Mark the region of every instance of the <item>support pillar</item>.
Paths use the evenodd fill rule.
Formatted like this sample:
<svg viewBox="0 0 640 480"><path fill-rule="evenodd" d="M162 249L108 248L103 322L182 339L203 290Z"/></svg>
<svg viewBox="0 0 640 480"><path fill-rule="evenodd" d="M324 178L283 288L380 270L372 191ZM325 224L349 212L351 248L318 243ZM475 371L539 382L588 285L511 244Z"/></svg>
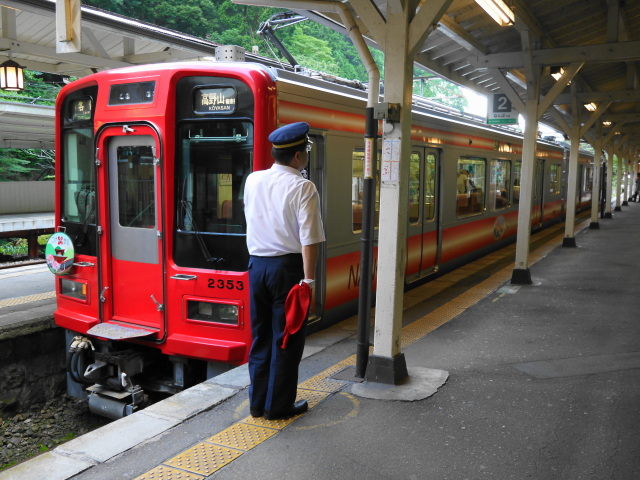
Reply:
<svg viewBox="0 0 640 480"><path fill-rule="evenodd" d="M537 141L539 94L539 80L540 68L534 64L531 57L532 41L529 31L523 31L521 35L527 80L527 100L525 104L525 130L524 134L519 207L515 265L511 280L512 284L528 285L532 284L529 266L529 257L532 199Z"/></svg>
<svg viewBox="0 0 640 480"><path fill-rule="evenodd" d="M622 206L628 206L629 190L629 172L628 159L625 157L623 160L623 175L622 180L623 178L624 188Z"/></svg>
<svg viewBox="0 0 640 480"><path fill-rule="evenodd" d="M385 102L400 104L400 122L385 121L382 149L382 161L380 191L380 223L378 253L378 262L374 343L374 350L369 359L365 377L366 381L388 384L397 384L408 375L405 358L401 350L401 337L407 226L410 147L412 80L413 63L409 57L409 42L410 0L399 2L388 2L387 8L385 52L394 52L385 56Z"/></svg>
<svg viewBox="0 0 640 480"><path fill-rule="evenodd" d="M592 229L599 229L598 214L598 209L600 202L600 184L602 156L602 122L598 122L596 128L595 141L593 146L594 148L594 170L593 174L594 178L592 192L591 217L589 228Z"/></svg>
<svg viewBox="0 0 640 480"><path fill-rule="evenodd" d="M575 225L576 203L578 176L578 168L580 145L580 131L581 125L580 121L582 105L578 104L577 99L576 81L571 84L571 91L573 95L572 115L571 142L569 160L566 209L565 234L563 240L562 247L576 247L575 236Z"/></svg>
<svg viewBox="0 0 640 480"><path fill-rule="evenodd" d="M627 182L627 186L628 194L627 201L631 198L634 192L635 188L635 175L633 165L633 157L631 153L628 161L627 168L628 177Z"/></svg>
<svg viewBox="0 0 640 480"><path fill-rule="evenodd" d="M31 260L32 259L38 258L39 254L38 249L38 236L36 235L32 235L28 237L28 256Z"/></svg>
<svg viewBox="0 0 640 480"><path fill-rule="evenodd" d="M616 189L616 205L613 211L621 211L622 201L621 199L622 183L624 181L623 172L623 160L620 152L617 157L617 173L616 178L617 182Z"/></svg>
<svg viewBox="0 0 640 480"><path fill-rule="evenodd" d="M612 188L613 166L613 154L614 150L613 145L607 145L607 182L606 187L605 208L604 217L609 219L613 218L612 211L611 212L612 204Z"/></svg>

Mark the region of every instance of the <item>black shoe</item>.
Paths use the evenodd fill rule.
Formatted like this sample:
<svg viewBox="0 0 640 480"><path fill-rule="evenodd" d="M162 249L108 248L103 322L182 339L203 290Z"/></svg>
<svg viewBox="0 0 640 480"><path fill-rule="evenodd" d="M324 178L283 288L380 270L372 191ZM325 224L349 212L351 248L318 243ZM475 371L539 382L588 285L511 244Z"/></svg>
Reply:
<svg viewBox="0 0 640 480"><path fill-rule="evenodd" d="M262 417L264 414L264 409L260 408L250 408L250 413L252 417L257 417L255 418Z"/></svg>
<svg viewBox="0 0 640 480"><path fill-rule="evenodd" d="M308 404L306 400L301 400L293 404L291 408L286 411L282 412L272 412L266 411L263 417L267 420L276 420L280 419L287 418L303 413L308 410Z"/></svg>

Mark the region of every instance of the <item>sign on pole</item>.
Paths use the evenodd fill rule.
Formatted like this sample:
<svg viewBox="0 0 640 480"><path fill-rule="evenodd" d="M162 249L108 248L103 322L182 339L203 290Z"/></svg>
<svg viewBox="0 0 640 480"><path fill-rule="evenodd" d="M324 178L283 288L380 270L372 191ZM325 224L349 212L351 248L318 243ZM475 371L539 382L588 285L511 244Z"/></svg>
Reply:
<svg viewBox="0 0 640 480"><path fill-rule="evenodd" d="M518 112L513 107L511 102L508 98L506 94L500 93L495 93L493 94L489 94L488 99L487 120L487 124L518 124Z"/></svg>

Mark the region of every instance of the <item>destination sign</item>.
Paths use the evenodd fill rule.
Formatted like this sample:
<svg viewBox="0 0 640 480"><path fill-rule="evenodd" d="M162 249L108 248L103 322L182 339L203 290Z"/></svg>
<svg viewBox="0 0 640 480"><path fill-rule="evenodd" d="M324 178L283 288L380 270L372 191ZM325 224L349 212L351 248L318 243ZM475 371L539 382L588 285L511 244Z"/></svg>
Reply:
<svg viewBox="0 0 640 480"><path fill-rule="evenodd" d="M71 122L83 121L91 120L92 116L92 98L82 98L84 99L75 100L71 102Z"/></svg>
<svg viewBox="0 0 640 480"><path fill-rule="evenodd" d="M231 114L235 112L237 103L237 92L234 87L220 87L212 88L209 87L197 89L194 96L194 112L198 114Z"/></svg>

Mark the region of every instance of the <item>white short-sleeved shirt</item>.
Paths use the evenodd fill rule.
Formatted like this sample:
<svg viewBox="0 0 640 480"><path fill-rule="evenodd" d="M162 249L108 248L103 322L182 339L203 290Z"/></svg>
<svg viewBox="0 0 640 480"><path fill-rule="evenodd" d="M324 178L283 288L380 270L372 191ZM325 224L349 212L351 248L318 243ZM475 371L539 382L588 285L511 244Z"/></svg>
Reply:
<svg viewBox="0 0 640 480"><path fill-rule="evenodd" d="M247 178L244 191L245 215L247 223L247 244L250 255L259 256L278 256L290 253L302 253L302 247L324 241L325 237L320 212L319 196L314 184L310 181L303 178L298 170L284 165L274 164L270 169L251 173Z"/></svg>

